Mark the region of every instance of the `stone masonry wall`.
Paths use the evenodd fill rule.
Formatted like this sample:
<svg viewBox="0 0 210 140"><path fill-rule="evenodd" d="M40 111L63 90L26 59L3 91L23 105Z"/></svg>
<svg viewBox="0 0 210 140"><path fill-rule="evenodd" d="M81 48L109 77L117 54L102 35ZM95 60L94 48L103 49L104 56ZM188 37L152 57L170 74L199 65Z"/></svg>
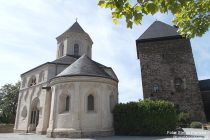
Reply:
<svg viewBox="0 0 210 140"><path fill-rule="evenodd" d="M141 65L142 81L144 98L159 99L168 100L174 102L177 107L179 111L189 112L193 120L205 121L205 116L203 110L203 104L201 98L201 96L198 85L198 80L194 61L191 48L190 41L185 39L172 39L170 40L147 42L138 43L138 53L140 60ZM182 81L181 89L177 90L175 86L175 79L181 79ZM154 92L154 87L155 83L159 85L159 92Z"/></svg>

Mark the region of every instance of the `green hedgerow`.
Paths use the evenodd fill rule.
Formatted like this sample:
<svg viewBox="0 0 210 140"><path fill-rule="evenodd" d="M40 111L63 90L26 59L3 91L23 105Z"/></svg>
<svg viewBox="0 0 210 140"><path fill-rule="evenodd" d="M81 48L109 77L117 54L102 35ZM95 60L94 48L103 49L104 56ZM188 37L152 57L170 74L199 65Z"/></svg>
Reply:
<svg viewBox="0 0 210 140"><path fill-rule="evenodd" d="M202 128L202 124L203 123L199 122L193 121L195 122L191 122L190 127L193 128Z"/></svg>
<svg viewBox="0 0 210 140"><path fill-rule="evenodd" d="M182 112L178 114L177 117L177 125L181 127L189 127L191 121L189 113Z"/></svg>
<svg viewBox="0 0 210 140"><path fill-rule="evenodd" d="M114 123L115 133L118 135L166 135L167 131L171 131L175 130L176 126L176 110L174 104L166 101L162 101L158 100L155 101L147 99L137 102L132 102L124 104L117 104L113 112L114 114Z"/></svg>

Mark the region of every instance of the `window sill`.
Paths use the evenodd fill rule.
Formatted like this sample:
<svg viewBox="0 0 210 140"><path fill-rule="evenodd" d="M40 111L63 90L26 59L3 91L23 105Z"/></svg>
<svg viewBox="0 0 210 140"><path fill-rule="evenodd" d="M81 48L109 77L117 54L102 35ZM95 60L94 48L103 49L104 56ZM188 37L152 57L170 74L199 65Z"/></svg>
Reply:
<svg viewBox="0 0 210 140"><path fill-rule="evenodd" d="M94 110L92 111L86 111L87 114L96 114L98 112Z"/></svg>
<svg viewBox="0 0 210 140"><path fill-rule="evenodd" d="M58 114L60 115L64 114L62 115L67 114L72 113L69 111L65 111Z"/></svg>

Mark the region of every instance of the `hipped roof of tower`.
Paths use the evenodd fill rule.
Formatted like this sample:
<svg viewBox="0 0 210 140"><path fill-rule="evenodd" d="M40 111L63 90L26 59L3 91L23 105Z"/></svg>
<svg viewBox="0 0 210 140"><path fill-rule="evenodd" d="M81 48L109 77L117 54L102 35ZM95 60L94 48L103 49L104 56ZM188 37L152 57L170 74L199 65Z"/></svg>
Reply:
<svg viewBox="0 0 210 140"><path fill-rule="evenodd" d="M113 71L112 69L96 62L92 60L86 55L84 54L77 60L65 69L59 74L55 77L65 77L78 76L82 76L99 77L108 78L113 80L118 81L117 77L114 77L104 70L107 69L111 69Z"/></svg>
<svg viewBox="0 0 210 140"><path fill-rule="evenodd" d="M149 42L160 41L174 39L184 38L177 32L178 28L177 27L171 26L167 24L160 21L156 21L152 23L148 28L136 41L137 55L138 60L139 58L139 48L138 44L141 43Z"/></svg>
<svg viewBox="0 0 210 140"><path fill-rule="evenodd" d="M181 37L177 31L178 29L176 27L172 26L169 25L160 21L156 21L152 23L149 27L136 41L139 42L146 42L165 39L177 38L181 38Z"/></svg>
<svg viewBox="0 0 210 140"><path fill-rule="evenodd" d="M86 35L87 35L87 36L91 41L92 42L93 42L88 33L87 34L79 24L77 21L72 25L72 26L63 33L56 38L57 40L61 40L59 39L61 38L69 33L75 32L76 33L82 33Z"/></svg>

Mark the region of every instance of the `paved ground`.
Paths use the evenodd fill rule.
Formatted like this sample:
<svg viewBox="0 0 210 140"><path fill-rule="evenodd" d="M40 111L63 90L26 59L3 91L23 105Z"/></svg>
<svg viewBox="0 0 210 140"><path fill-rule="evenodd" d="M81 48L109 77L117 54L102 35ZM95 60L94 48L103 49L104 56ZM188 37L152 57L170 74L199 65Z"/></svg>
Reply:
<svg viewBox="0 0 210 140"><path fill-rule="evenodd" d="M182 140L186 139L191 140L210 140L210 131L206 130L197 129L193 129L187 128L188 129L184 129L186 133L186 135L179 136L173 137L174 136L168 137L145 137L129 136L131 137L125 136L116 136L100 138L84 139L83 140ZM48 138L44 135L30 134L26 134L8 133L0 133L0 140L56 140L71 140L68 138ZM81 140L82 139L75 139L77 140Z"/></svg>

